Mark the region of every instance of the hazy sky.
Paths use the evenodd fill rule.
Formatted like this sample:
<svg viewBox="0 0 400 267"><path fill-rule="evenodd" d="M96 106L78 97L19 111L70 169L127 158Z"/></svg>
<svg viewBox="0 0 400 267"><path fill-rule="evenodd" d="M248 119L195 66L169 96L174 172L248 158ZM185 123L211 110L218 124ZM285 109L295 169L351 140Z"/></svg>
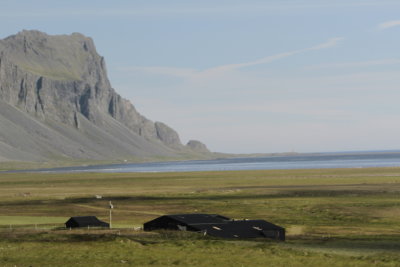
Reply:
<svg viewBox="0 0 400 267"><path fill-rule="evenodd" d="M35 29L52 34L66 34L80 32L93 38L98 51L106 60L109 77L114 88L124 97L130 100L142 114L152 120L165 122L178 131L184 144L190 139L202 140L213 151L244 153L257 152L278 152L295 151L299 152L400 149L400 0L299 0L185 1L166 0L124 1L4 1L0 0L0 39L26 29Z"/></svg>

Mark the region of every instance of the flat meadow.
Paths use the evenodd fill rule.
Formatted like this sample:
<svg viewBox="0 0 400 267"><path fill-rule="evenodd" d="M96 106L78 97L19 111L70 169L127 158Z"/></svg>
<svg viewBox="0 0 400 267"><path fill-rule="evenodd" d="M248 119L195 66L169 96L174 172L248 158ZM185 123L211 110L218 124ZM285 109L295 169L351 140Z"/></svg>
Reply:
<svg viewBox="0 0 400 267"><path fill-rule="evenodd" d="M63 174L55 173L0 173L0 266L400 266L400 168L362 168L350 169L280 170L167 173L84 173ZM139 229L144 223L161 215L180 213L217 213L231 218L263 219L286 228L287 241L281 242L265 239L220 239L189 232L162 231L158 232L144 232ZM71 216L93 215L105 221L109 221L109 200L114 204L112 229L85 229L73 230L65 229L63 223Z"/></svg>

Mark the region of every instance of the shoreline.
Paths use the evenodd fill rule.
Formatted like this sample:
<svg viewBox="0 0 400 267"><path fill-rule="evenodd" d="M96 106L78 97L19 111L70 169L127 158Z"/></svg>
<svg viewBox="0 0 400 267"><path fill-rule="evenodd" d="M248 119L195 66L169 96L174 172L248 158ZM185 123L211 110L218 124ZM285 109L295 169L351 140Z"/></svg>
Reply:
<svg viewBox="0 0 400 267"><path fill-rule="evenodd" d="M345 154L341 153L317 154L305 154L253 157L220 158L204 160L192 160L158 161L130 163L101 164L93 165L88 164L62 167L14 169L1 170L0 174L11 173L164 173L199 172L240 171L275 170L340 169L355 169L400 167L400 152L378 152L374 153L357 153Z"/></svg>

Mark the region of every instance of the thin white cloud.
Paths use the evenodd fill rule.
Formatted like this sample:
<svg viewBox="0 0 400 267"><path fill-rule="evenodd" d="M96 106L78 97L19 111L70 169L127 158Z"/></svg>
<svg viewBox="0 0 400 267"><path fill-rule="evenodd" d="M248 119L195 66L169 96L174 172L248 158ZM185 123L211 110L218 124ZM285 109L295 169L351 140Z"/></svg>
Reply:
<svg viewBox="0 0 400 267"><path fill-rule="evenodd" d="M266 57L252 61L243 63L225 65L219 66L206 70L206 72L225 71L229 70L233 70L256 65L265 64L284 58L286 58L294 55L313 50L319 50L328 48L336 46L342 39L343 41L343 37L336 37L330 39L326 42L308 48L297 50L290 51Z"/></svg>
<svg viewBox="0 0 400 267"><path fill-rule="evenodd" d="M142 67L136 66L119 69L125 71L142 71L155 74L176 76L177 77L189 78L201 75L202 77L206 75L213 75L224 72L237 70L246 67L270 63L277 60L285 58L302 53L330 48L336 46L340 41L344 39L343 37L334 37L336 38L331 38L327 41L323 43L315 45L311 47L302 49L285 52L265 57L252 61L240 63L222 65L199 71L193 69L187 68L161 67Z"/></svg>
<svg viewBox="0 0 400 267"><path fill-rule="evenodd" d="M203 72L209 72L207 73L216 72L221 72L238 69L245 67L253 66L256 65L265 64L284 58L300 53L303 50L299 50L295 51L291 51L269 56L252 61L248 62L232 64L223 65L214 67L206 70Z"/></svg>
<svg viewBox="0 0 400 267"><path fill-rule="evenodd" d="M328 48L336 46L340 41L344 39L343 37L336 37L334 38L330 38L327 42L314 46L309 49L305 49L305 51L310 50L319 50Z"/></svg>
<svg viewBox="0 0 400 267"><path fill-rule="evenodd" d="M387 21L379 24L377 27L379 30L383 30L394 27L399 26L400 26L400 20L395 20L391 21Z"/></svg>

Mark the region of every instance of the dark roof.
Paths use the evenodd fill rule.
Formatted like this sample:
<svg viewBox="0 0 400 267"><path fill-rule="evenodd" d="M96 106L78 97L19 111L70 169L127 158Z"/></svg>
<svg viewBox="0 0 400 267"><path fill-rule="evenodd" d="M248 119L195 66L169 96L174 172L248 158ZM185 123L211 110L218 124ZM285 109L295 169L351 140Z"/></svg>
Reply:
<svg viewBox="0 0 400 267"><path fill-rule="evenodd" d="M275 225L266 221L262 220L242 220L238 221L230 221L224 224L191 224L190 226L198 231L201 231L209 235L214 236L228 238L247 238L268 237L268 231L284 230L284 228Z"/></svg>
<svg viewBox="0 0 400 267"><path fill-rule="evenodd" d="M180 230L202 232L208 235L226 238L248 238L267 237L281 240L285 240L285 229L281 227L263 220L232 220L223 216L215 214L179 214L175 215L165 215L157 218L144 224L144 231L161 229Z"/></svg>
<svg viewBox="0 0 400 267"><path fill-rule="evenodd" d="M230 220L229 218L216 214L179 214L175 215L166 215L164 216L175 220L188 225L195 224L200 224L221 223L225 223Z"/></svg>
<svg viewBox="0 0 400 267"><path fill-rule="evenodd" d="M65 223L67 227L81 227L94 226L105 227L109 227L109 224L105 222L98 219L97 217L93 216L74 216L76 217L72 217Z"/></svg>
<svg viewBox="0 0 400 267"><path fill-rule="evenodd" d="M222 224L226 226L225 228L229 228L234 227L239 229L240 228L245 228L249 227L263 229L274 229L278 230L285 229L281 227L268 222L264 220L233 220L226 222ZM213 224L198 224L194 223L189 225L194 226L200 229L201 230L206 228L203 228L209 226L207 225L213 226ZM222 225L218 223L214 224L219 226Z"/></svg>

